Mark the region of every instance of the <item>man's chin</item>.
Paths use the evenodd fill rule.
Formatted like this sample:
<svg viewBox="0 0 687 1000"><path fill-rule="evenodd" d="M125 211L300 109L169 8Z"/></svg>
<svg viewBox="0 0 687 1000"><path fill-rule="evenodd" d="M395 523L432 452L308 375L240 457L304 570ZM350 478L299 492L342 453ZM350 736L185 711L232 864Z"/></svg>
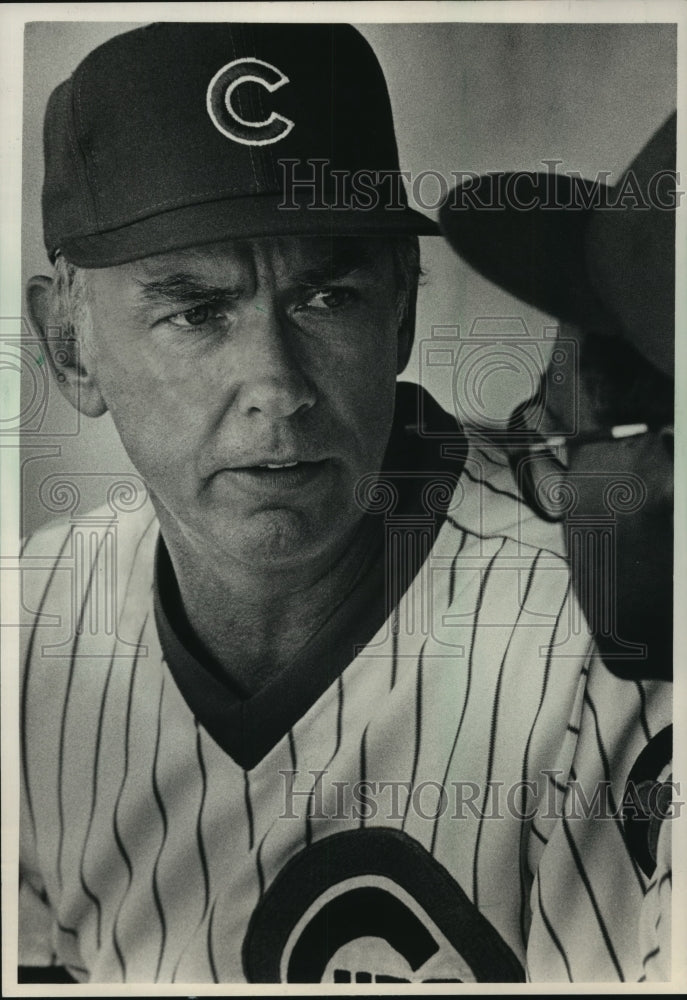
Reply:
<svg viewBox="0 0 687 1000"><path fill-rule="evenodd" d="M314 566L323 560L334 558L342 543L341 526L346 521L333 510L312 510L295 507L263 508L247 514L238 527L235 523L225 532L216 532L219 525L215 524L213 532L213 548L218 555L222 551L229 560L238 562L249 570L273 572Z"/></svg>

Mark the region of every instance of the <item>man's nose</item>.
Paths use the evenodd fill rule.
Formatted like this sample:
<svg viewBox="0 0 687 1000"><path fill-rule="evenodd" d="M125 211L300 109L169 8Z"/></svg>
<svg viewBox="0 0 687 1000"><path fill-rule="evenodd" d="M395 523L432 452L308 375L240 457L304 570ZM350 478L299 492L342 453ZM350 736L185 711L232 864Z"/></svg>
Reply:
<svg viewBox="0 0 687 1000"><path fill-rule="evenodd" d="M314 385L305 370L304 352L299 350L287 317L282 314L275 303L265 298L252 304L250 317L245 332L246 357L239 398L240 410L246 414L260 414L271 419L283 419L304 412L314 406L317 397Z"/></svg>

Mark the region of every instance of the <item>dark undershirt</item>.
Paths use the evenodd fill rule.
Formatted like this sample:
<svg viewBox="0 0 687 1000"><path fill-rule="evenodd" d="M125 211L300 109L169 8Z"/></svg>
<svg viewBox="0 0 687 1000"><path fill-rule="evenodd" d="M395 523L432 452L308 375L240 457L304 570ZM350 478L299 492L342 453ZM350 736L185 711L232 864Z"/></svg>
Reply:
<svg viewBox="0 0 687 1000"><path fill-rule="evenodd" d="M154 593L156 623L164 657L180 691L192 712L219 746L243 769L252 769L298 721L380 629L419 570L443 522L453 489L440 489L440 483L456 485L463 466L468 445L459 425L421 387L408 383L398 383L394 425L383 468L399 495L392 512L364 514L369 518L386 518L387 529L392 526L405 544L387 547L384 530L376 532L381 544L371 551L349 591L332 611L326 622L311 636L289 664L267 684L249 696L230 678L204 647L186 617L167 550L161 535L156 550ZM433 484L438 486L427 510L427 489ZM451 458L445 458L442 453L445 444L450 444Z"/></svg>

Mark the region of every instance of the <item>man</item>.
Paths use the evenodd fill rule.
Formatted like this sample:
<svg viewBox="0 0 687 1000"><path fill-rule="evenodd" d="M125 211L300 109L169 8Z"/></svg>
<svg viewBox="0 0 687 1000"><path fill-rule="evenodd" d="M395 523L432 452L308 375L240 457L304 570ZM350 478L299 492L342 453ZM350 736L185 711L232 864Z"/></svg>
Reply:
<svg viewBox="0 0 687 1000"><path fill-rule="evenodd" d="M442 225L453 247L477 270L520 298L561 320L561 337L574 340L579 348L578 365L563 378L548 369L534 398L523 403L510 418L511 460L524 496L543 516L564 521L574 587L607 668L629 684L646 679L672 680L673 638L673 558L674 268L676 114L662 124L612 188L557 175L551 192L552 177L522 174L519 191L536 195L527 213L513 206L500 213L443 210ZM625 814L626 832L632 848L663 900L663 913L649 929L651 938L662 923L653 964L669 969L670 886L669 827L634 804ZM669 777L673 727L666 727L649 743L629 777L635 786L645 782L647 794L667 794L656 779ZM484 176L470 190L475 205L489 192L492 178Z"/></svg>
<svg viewBox="0 0 687 1000"><path fill-rule="evenodd" d="M437 230L405 204L385 83L369 46L347 25L165 25L125 33L93 52L53 95L46 116L45 238L55 274L30 281L27 303L63 393L87 416L109 412L147 491L111 501L77 530L72 522L41 531L25 545L23 605L28 609L22 689L21 963L31 969L60 967L82 982L431 982L638 978L643 970L637 930L647 882L625 847L619 814L596 820L589 805L564 813L568 781L586 799L604 778L615 805L632 761L663 724L667 709L663 687L640 684L629 692L604 670L587 635L570 627L577 614L558 532L519 503L507 465L478 453L455 420L420 390L395 384L410 352L419 264L416 235ZM103 578L117 596L114 625L98 625Z"/></svg>

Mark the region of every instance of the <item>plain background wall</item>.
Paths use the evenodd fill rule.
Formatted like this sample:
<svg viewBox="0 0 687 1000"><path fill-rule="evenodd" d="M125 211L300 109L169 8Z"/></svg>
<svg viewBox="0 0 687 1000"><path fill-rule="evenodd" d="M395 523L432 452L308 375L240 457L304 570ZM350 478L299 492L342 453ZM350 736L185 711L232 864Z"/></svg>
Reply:
<svg viewBox="0 0 687 1000"><path fill-rule="evenodd" d="M394 111L402 168L415 174L431 168L450 178L452 171L544 170L543 160L560 159L559 171L576 170L589 177L608 170L613 182L672 110L676 100L676 30L674 25L422 24L371 24L359 26L378 54L387 78ZM60 510L59 483L72 477L81 493L80 510L103 502L111 477L132 471L108 416L95 420L78 417L48 382L38 348L28 333L21 381L26 418L22 464L25 532L33 530ZM136 26L131 23L55 22L28 24L25 32L22 273L50 273L41 234L42 119L48 95L90 50L111 36ZM420 293L415 350L405 376L417 378L423 341L431 336L432 326L459 326L462 334L480 317L507 317L511 326L521 319L534 343L556 322L508 296L463 265L441 238L424 238L422 248L426 279ZM482 385L484 414L502 420L530 386L523 373L496 368L486 376ZM451 371L438 368L423 382L445 408L452 409Z"/></svg>

